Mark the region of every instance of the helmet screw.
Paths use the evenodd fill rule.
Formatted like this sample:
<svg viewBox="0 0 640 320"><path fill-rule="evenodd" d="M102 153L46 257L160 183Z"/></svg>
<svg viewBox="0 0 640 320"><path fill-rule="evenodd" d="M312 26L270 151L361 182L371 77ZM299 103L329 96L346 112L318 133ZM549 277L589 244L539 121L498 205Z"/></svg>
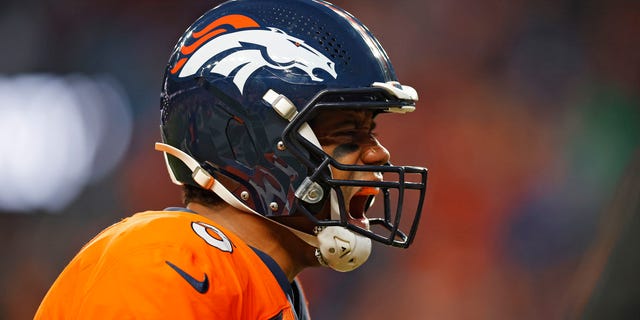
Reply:
<svg viewBox="0 0 640 320"><path fill-rule="evenodd" d="M275 202L271 202L270 205L270 209L273 211L277 211L278 209L278 204Z"/></svg>
<svg viewBox="0 0 640 320"><path fill-rule="evenodd" d="M244 200L248 200L249 198L249 193L246 191L242 191L240 195L243 201Z"/></svg>
<svg viewBox="0 0 640 320"><path fill-rule="evenodd" d="M319 194L317 189L312 189L308 192L307 196L309 201L313 203L313 202L318 200Z"/></svg>
<svg viewBox="0 0 640 320"><path fill-rule="evenodd" d="M287 150L286 149L286 147L282 141L278 141L277 145L277 149L281 151Z"/></svg>

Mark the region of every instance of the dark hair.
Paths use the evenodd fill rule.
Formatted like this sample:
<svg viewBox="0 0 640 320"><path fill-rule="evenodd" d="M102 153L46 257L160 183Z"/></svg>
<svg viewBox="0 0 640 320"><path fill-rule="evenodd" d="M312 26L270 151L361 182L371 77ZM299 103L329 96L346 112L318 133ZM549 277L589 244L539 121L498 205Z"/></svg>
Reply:
<svg viewBox="0 0 640 320"><path fill-rule="evenodd" d="M221 198L212 191L208 190L198 187L185 184L183 187L183 202L185 206L192 202L196 203L200 203L206 205L217 206L221 205L225 203Z"/></svg>

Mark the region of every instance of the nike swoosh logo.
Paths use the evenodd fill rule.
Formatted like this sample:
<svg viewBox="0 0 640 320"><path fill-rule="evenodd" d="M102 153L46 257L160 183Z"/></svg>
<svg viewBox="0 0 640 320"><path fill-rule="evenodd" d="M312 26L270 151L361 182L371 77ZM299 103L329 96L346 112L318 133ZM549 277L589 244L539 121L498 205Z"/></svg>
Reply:
<svg viewBox="0 0 640 320"><path fill-rule="evenodd" d="M169 261L165 261L168 265L187 281L195 290L201 294L203 294L207 292L209 288L209 282L208 277L206 273L204 273L204 280L199 281L186 272L181 269Z"/></svg>

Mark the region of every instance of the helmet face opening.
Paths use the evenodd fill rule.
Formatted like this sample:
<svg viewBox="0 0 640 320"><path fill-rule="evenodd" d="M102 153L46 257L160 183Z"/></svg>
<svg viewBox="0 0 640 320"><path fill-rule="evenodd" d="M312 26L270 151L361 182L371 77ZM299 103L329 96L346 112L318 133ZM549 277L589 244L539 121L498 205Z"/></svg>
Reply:
<svg viewBox="0 0 640 320"><path fill-rule="evenodd" d="M324 152L322 148L301 134L300 127L309 122L321 112L336 112L346 110L363 110L370 111L375 115L406 106L412 106L415 102L396 98L381 88L363 88L356 90L327 90L318 94L315 99L302 109L296 118L284 129L282 138L290 153L294 154L310 171L308 179L323 187L323 195L331 195L331 213L329 218L322 214L322 219L318 218L318 208L301 196L295 209L304 214L316 225L323 226L338 225L346 227L379 242L400 247L407 247L414 238L420 218L426 192L427 172L425 168L402 166L395 166L390 163L379 165L365 165L343 164ZM369 173L382 177L377 180L336 180L331 173L331 169L352 172ZM355 188L359 190L356 197L352 197L347 204L343 192L344 188ZM351 221L365 218L369 223L365 226Z"/></svg>
<svg viewBox="0 0 640 320"><path fill-rule="evenodd" d="M410 245L415 234L425 193L426 169L422 168L394 166L389 163L371 166L341 164L323 151L308 124L318 113L341 109L366 110L376 114L388 112L408 113L414 109L417 95L413 89L399 84L387 55L370 31L350 14L326 2L310 0L240 0L227 2L207 12L185 31L173 51L165 71L161 96L161 127L163 143L183 152L230 192L234 199L253 212L277 220L288 221L302 216L309 226L297 228L309 234L313 226L343 226L383 243L403 247ZM166 159L172 176L177 183L201 186L194 176L194 170L170 154ZM377 173L384 177L381 181L340 180L332 177L331 170ZM343 193L344 188L361 188L366 191L346 203ZM277 109L277 101L264 98L271 92L271 98L286 97L285 109ZM370 226L354 223L353 214L361 218L366 213ZM378 199L372 203L373 195L374 189Z"/></svg>

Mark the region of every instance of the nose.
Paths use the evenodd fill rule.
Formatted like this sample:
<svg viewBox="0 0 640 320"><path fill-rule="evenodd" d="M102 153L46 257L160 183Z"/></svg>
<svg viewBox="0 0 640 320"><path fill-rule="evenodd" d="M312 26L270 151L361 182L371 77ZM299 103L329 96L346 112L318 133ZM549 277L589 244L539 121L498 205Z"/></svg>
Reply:
<svg viewBox="0 0 640 320"><path fill-rule="evenodd" d="M364 148L361 154L361 159L364 164L371 165L382 165L387 163L390 159L390 154L388 150L376 139L374 139L372 144Z"/></svg>

